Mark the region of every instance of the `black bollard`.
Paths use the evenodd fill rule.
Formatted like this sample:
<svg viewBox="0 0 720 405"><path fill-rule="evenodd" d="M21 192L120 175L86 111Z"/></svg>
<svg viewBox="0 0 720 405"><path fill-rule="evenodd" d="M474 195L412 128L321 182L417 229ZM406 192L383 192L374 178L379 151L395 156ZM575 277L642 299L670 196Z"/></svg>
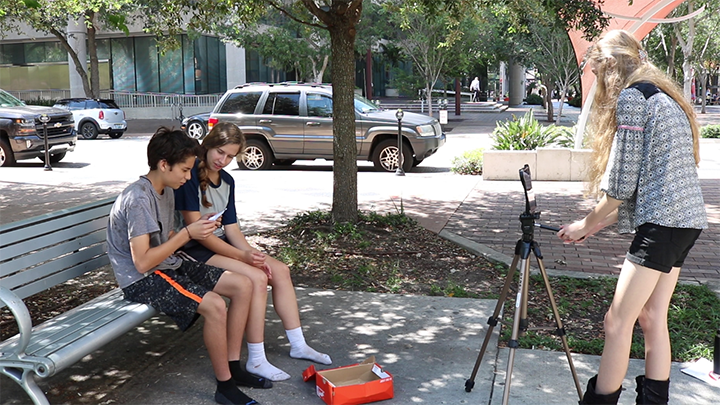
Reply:
<svg viewBox="0 0 720 405"><path fill-rule="evenodd" d="M713 373L717 375L720 375L720 330L719 328L716 332L715 340L714 345L714 362Z"/></svg>

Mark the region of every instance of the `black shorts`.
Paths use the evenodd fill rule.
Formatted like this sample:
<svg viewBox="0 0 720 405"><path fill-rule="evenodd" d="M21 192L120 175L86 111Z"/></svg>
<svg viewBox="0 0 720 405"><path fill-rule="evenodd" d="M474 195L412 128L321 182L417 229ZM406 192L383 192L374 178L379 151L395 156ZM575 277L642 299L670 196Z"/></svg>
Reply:
<svg viewBox="0 0 720 405"><path fill-rule="evenodd" d="M151 274L123 289L125 298L131 301L149 305L172 318L181 330L185 331L196 321L199 316L197 309L205 294L214 289L224 270L201 263L186 261L182 261L181 266L176 269L156 270Z"/></svg>
<svg viewBox="0 0 720 405"><path fill-rule="evenodd" d="M634 263L666 273L670 272L672 267L681 267L690 250L699 236L702 230L685 228L671 228L650 223L646 223L636 228L636 233L626 256L628 260Z"/></svg>
<svg viewBox="0 0 720 405"><path fill-rule="evenodd" d="M212 257L216 254L216 253L194 240L193 240L181 248L179 252L184 253L192 259L198 262L205 263ZM225 235L224 235L219 238L228 244L227 239Z"/></svg>

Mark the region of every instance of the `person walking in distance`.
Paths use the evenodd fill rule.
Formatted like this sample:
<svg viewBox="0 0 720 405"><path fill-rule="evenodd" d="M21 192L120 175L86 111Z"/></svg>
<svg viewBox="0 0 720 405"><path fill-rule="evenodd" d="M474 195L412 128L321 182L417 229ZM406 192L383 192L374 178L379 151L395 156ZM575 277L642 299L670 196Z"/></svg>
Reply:
<svg viewBox="0 0 720 405"><path fill-rule="evenodd" d="M667 321L668 308L683 262L703 229L708 226L697 170L699 159L699 129L692 106L683 96L682 90L665 74L648 61L647 53L630 33L619 29L605 33L588 51L587 60L598 81L588 132L594 136L593 163L589 170L589 190L600 196L599 202L585 218L564 227L557 234L566 243L581 242L606 226L616 223L620 233L635 233L619 275L614 297L604 319L605 341L598 374L589 380L586 391L580 404L617 404L622 388L622 382L627 372L634 322L639 321L645 340L645 374L636 378L637 404L668 404L671 351Z"/></svg>
<svg viewBox="0 0 720 405"><path fill-rule="evenodd" d="M479 101L480 91L480 82L478 77L475 77L471 83L470 86L471 98L471 102L477 102Z"/></svg>

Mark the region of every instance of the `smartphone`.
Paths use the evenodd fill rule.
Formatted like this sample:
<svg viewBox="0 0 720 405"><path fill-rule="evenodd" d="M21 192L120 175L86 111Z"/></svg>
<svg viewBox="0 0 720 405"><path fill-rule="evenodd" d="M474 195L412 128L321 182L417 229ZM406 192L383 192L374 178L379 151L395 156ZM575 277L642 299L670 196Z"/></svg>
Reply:
<svg viewBox="0 0 720 405"><path fill-rule="evenodd" d="M227 209L223 209L223 210L208 218L208 220L214 221L218 219L226 210Z"/></svg>

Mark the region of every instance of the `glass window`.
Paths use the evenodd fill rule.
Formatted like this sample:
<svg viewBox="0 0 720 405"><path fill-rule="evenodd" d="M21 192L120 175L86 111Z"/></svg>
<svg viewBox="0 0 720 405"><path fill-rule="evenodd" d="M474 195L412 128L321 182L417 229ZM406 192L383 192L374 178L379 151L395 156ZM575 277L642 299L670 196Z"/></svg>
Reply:
<svg viewBox="0 0 720 405"><path fill-rule="evenodd" d="M248 114L253 114L258 101L263 92L248 92L246 93L236 93L230 94L218 112L221 113L233 114L237 113Z"/></svg>
<svg viewBox="0 0 720 405"><path fill-rule="evenodd" d="M25 64L25 52L23 44L5 44L0 46L1 51L0 54L0 63L5 64L11 64L20 65Z"/></svg>
<svg viewBox="0 0 720 405"><path fill-rule="evenodd" d="M333 106L332 103L332 98L326 95L308 93L307 96L307 102L308 116L319 117L332 117Z"/></svg>
<svg viewBox="0 0 720 405"><path fill-rule="evenodd" d="M74 110L81 109L85 109L86 105L85 101L71 101L67 103L68 109ZM90 108L96 108L93 106L91 107L87 107Z"/></svg>
<svg viewBox="0 0 720 405"><path fill-rule="evenodd" d="M134 38L135 44L136 80L136 90L139 92L160 92L158 69L158 52L155 37L138 37Z"/></svg>
<svg viewBox="0 0 720 405"><path fill-rule="evenodd" d="M300 93L270 93L266 102L263 112L263 114L299 116L299 101Z"/></svg>
<svg viewBox="0 0 720 405"><path fill-rule="evenodd" d="M114 100L105 99L103 100L99 100L98 104L100 108L109 109L120 109L117 105L114 101Z"/></svg>

